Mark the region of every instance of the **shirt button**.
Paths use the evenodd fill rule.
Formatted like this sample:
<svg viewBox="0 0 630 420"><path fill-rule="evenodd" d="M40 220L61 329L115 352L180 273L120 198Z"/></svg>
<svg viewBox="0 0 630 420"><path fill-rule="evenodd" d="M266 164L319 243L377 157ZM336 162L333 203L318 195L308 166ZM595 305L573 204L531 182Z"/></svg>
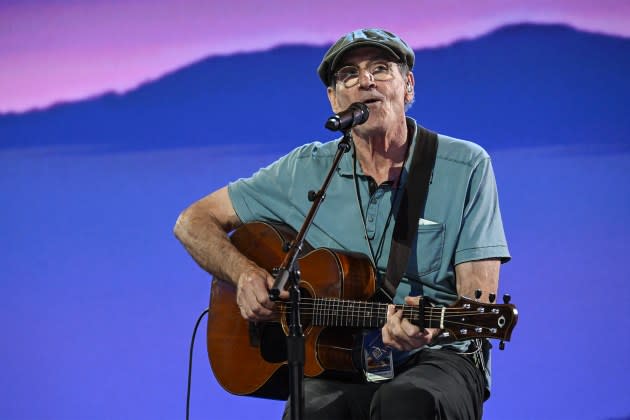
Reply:
<svg viewBox="0 0 630 420"><path fill-rule="evenodd" d="M373 222L374 220L375 219L371 216L369 217L368 218L368 222Z"/></svg>

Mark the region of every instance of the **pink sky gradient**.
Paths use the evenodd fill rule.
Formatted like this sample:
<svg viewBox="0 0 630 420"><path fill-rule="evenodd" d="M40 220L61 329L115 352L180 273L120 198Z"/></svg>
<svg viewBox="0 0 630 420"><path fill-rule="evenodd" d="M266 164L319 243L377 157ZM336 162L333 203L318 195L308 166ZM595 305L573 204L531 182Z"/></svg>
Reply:
<svg viewBox="0 0 630 420"><path fill-rule="evenodd" d="M301 0L285 1L235 0L228 2L213 0L90 0L0 0L0 112L21 111L46 106L59 101L74 100L111 90L122 92L204 57L212 55L259 50L286 43L329 44L344 33L359 27L380 26L396 32L416 48L446 44L457 39L477 36L504 24L520 22L567 23L581 29L630 37L630 0L519 0L437 1L403 0L397 1Z"/></svg>

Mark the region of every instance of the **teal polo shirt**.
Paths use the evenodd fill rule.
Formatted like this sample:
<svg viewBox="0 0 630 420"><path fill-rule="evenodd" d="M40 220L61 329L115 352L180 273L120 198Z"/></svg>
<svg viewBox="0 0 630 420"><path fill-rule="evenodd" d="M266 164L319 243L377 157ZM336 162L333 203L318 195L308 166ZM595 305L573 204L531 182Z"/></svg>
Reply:
<svg viewBox="0 0 630 420"><path fill-rule="evenodd" d="M504 262L510 258L502 224L494 175L489 155L477 144L438 134L437 156L424 213L417 227L417 237L413 245L406 272L398 287L395 303L402 303L406 295L422 295L444 304L451 304L457 297L454 268L458 263L488 258L499 258ZM360 252L371 257L381 276L386 270L394 225L402 188L407 179L410 159L406 160L399 189L386 182L370 192L371 178L364 174L359 163L355 161L353 149L343 156L306 239L315 248L324 247ZM258 220L284 223L299 230L311 206L308 196L309 190L319 190L336 153L340 139L324 143L314 142L299 147L249 178L240 179L228 185L229 194L236 213L243 223ZM407 123L412 141L408 155L412 155L416 144L417 124L409 117Z"/></svg>

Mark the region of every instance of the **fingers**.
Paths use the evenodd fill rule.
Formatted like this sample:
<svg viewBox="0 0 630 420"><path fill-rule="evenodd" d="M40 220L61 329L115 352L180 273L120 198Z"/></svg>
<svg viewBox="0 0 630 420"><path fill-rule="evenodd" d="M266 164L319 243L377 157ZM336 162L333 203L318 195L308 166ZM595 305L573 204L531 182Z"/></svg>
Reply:
<svg viewBox="0 0 630 420"><path fill-rule="evenodd" d="M402 350L407 351L424 346L430 342L435 334L435 329L426 329L422 330L417 326L413 324L403 317L403 313L402 309L398 309L393 305L388 305L387 312L387 321L382 330L383 343L398 350ZM406 303L418 305L418 298L412 298L411 302L406 297Z"/></svg>
<svg viewBox="0 0 630 420"><path fill-rule="evenodd" d="M243 318L253 321L259 321L269 319L273 316L274 303L269 299L268 286L267 288L268 280L271 276L264 270L256 266L255 268L249 269L242 273L238 280L236 301Z"/></svg>
<svg viewBox="0 0 630 420"><path fill-rule="evenodd" d="M387 305L387 322L383 327L381 331L383 343L388 346L392 347L397 348L398 344L396 343L393 334L392 336L393 327L390 325L392 318L396 316L396 313L394 305Z"/></svg>

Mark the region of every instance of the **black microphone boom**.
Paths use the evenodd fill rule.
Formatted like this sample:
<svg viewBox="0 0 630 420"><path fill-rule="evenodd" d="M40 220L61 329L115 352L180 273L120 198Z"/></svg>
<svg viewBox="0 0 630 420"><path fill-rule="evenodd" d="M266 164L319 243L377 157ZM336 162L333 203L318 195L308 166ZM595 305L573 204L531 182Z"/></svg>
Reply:
<svg viewBox="0 0 630 420"><path fill-rule="evenodd" d="M325 126L328 129L332 131L345 131L357 125L363 124L368 120L369 114L369 109L364 103L356 102L349 106L346 110L332 116L326 121Z"/></svg>

